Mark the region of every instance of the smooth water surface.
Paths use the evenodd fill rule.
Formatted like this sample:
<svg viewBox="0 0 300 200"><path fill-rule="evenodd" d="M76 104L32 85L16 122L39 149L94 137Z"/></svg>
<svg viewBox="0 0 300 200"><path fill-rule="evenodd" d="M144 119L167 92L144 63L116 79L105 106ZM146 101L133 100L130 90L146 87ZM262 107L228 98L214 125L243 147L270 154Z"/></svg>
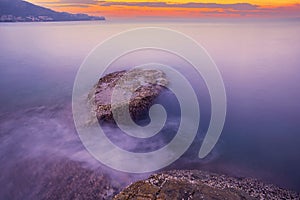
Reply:
<svg viewBox="0 0 300 200"><path fill-rule="evenodd" d="M147 26L167 27L184 33L193 38L205 48L214 60L222 75L227 92L228 108L224 130L218 143L210 156L201 161L197 156L200 146L196 141L185 156L173 164L169 169L204 169L236 176L253 177L291 189L300 191L300 122L300 53L300 22L251 22L209 23L205 22L169 23L154 23L82 22L70 22L68 23L20 23L0 25L0 166L2 173L0 183L7 186L0 189L0 193L15 190L19 187L10 175L15 166L22 166L22 162L37 159L54 160L60 158L66 158L83 163L92 168L103 167L107 173L116 174L125 185L134 180L135 176L123 176L101 165L86 152L78 138L73 122L71 106L73 84L77 71L84 59L95 46L114 34L133 28ZM208 91L200 90L198 97L203 95L204 113L209 112ZM208 122L209 114L204 114L204 127L200 128L199 135L205 131ZM170 129L178 126L177 120L168 122ZM130 149L134 144L122 141L123 147ZM105 127L109 135L117 131L112 127ZM31 168L44 172L43 164ZM161 146L160 142L142 143L154 146ZM130 66L130 61L126 60L124 67ZM189 70L182 65L182 72Z"/></svg>

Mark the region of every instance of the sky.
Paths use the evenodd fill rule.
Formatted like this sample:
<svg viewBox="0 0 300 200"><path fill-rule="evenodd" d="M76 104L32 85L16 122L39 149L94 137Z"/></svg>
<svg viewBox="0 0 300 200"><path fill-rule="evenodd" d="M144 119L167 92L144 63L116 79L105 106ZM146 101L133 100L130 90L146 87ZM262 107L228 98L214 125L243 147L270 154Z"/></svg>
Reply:
<svg viewBox="0 0 300 200"><path fill-rule="evenodd" d="M157 17L178 18L296 18L300 17L300 0L222 0L180 0L153 0L149 1L143 0L29 0L29 2L46 7L50 8L57 11L64 11L74 13L84 13L97 16L104 16L108 18L153 18Z"/></svg>

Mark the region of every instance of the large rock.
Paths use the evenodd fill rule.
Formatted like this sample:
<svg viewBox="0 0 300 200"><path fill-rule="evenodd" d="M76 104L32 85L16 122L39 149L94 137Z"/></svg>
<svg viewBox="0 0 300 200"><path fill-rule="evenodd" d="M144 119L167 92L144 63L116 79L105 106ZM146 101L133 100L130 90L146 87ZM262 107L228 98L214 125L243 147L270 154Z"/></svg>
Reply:
<svg viewBox="0 0 300 200"><path fill-rule="evenodd" d="M114 122L111 103L113 90L114 90L116 86L120 87L132 93L129 103L129 110L130 116L134 119L138 119L146 113L153 103L154 99L160 94L168 83L165 75L162 71L158 70L140 69L136 69L129 71L119 71L108 74L100 79L92 91L89 96L89 101L91 102L93 110L100 121L105 121ZM128 105L128 102L119 102L120 106L124 106ZM129 91L133 89L135 91Z"/></svg>
<svg viewBox="0 0 300 200"><path fill-rule="evenodd" d="M113 198L116 200L128 200L137 199L141 200L164 199L168 200L179 199L183 199L185 200L191 199L220 200L235 200L266 199L299 199L299 194L298 193L286 190L273 185L263 183L255 179L247 178L237 178L196 170L176 170L152 175L148 179L134 183L126 188L120 193Z"/></svg>

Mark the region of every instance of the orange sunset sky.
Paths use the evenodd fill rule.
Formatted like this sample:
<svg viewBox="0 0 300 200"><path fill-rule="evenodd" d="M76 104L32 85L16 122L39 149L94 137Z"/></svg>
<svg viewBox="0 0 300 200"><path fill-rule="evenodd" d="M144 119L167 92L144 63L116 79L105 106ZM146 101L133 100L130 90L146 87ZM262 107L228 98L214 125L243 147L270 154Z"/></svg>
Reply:
<svg viewBox="0 0 300 200"><path fill-rule="evenodd" d="M156 1L134 0L59 0L28 0L35 4L50 8L57 11L64 11L74 13L84 13L97 16L104 16L108 18L123 17L121 18L132 17L166 17L170 18L174 17L187 18L269 18L296 18L300 17L300 0L261 0L227 0L223 1L217 0L184 0L180 1L176 0L158 0Z"/></svg>

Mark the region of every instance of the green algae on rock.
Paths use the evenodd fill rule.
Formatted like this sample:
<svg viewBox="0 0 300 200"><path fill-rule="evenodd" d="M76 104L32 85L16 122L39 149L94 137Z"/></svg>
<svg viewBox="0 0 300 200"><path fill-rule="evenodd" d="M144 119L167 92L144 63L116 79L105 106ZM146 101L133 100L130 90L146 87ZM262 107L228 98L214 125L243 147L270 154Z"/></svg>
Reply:
<svg viewBox="0 0 300 200"><path fill-rule="evenodd" d="M136 182L130 185L117 195L114 198L114 200L132 200L136 199L143 200L150 200L154 199L159 200L187 199L222 200L241 200L264 199L276 200L279 199L299 199L299 193L280 188L274 185L264 183L255 179L249 178L236 178L198 170L174 170L151 175L148 179Z"/></svg>

